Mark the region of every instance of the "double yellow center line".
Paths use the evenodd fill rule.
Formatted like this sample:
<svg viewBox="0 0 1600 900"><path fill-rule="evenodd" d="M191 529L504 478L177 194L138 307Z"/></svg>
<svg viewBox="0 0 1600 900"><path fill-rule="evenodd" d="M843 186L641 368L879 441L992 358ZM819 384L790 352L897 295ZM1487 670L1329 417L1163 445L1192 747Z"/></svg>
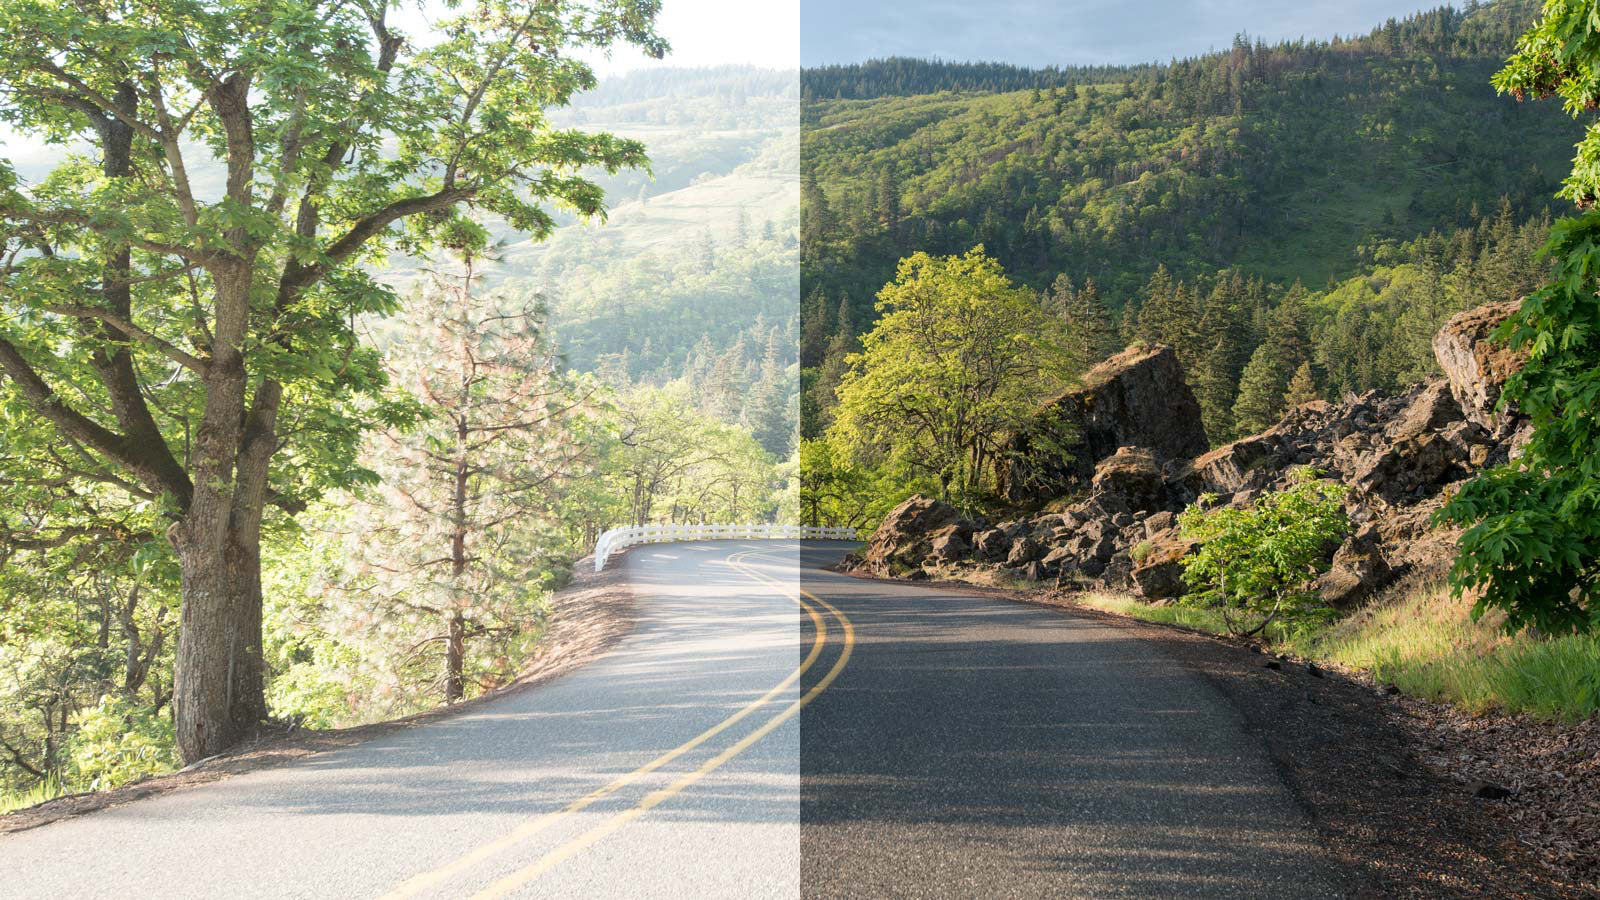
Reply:
<svg viewBox="0 0 1600 900"><path fill-rule="evenodd" d="M731 569L794 600L812 620L815 635L808 653L797 668L774 687L701 734L561 808L535 818L499 838L477 848L446 865L412 877L379 900L400 900L418 895L441 884L643 778L697 748L763 707L799 680L817 662L828 639L828 629L818 607L826 610L841 625L843 647L834 665L811 688L751 732L693 770L681 774L667 786L645 795L634 807L621 811L551 850L532 863L498 879L473 896L476 900L503 897L625 826L725 764L796 715L834 682L849 660L855 643L854 627L847 616L831 604L797 586L792 589L744 564L744 560L764 551L750 550L730 555L724 561Z"/></svg>

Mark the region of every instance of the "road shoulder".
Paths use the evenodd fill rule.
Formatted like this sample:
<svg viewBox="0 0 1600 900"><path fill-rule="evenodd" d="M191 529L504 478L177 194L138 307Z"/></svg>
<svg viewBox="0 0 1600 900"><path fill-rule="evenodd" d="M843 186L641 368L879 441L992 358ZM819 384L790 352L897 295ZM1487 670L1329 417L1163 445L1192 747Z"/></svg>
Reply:
<svg viewBox="0 0 1600 900"><path fill-rule="evenodd" d="M1579 898L1600 896L1593 889L1555 879L1517 841L1505 817L1463 785L1446 778L1421 760L1437 752L1425 702L1393 697L1356 678L1265 655L1252 645L1172 626L1149 623L1076 605L1067 593L1029 593L950 582L911 582L851 575L858 578L1047 607L1122 629L1149 643L1216 688L1238 712L1248 733L1259 739L1295 801L1304 809L1336 861L1364 882L1359 898Z"/></svg>
<svg viewBox="0 0 1600 900"><path fill-rule="evenodd" d="M619 554L605 572L596 573L588 556L574 564L574 574L568 584L552 596L548 629L516 681L472 699L397 719L343 729L311 730L263 727L258 735L234 750L170 774L148 778L113 790L69 795L0 816L0 837L105 809L250 772L276 767L474 710L508 696L545 684L571 673L604 655L633 629L636 603Z"/></svg>

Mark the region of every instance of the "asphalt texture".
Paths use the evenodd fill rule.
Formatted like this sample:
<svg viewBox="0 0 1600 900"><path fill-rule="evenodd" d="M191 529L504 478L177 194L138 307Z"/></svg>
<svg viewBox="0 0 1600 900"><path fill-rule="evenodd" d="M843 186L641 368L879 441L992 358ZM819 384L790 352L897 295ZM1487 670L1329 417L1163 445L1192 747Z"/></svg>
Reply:
<svg viewBox="0 0 1600 900"><path fill-rule="evenodd" d="M1347 895L1343 874L1324 857L1309 821L1288 793L1259 743L1245 734L1236 712L1216 690L1155 648L1120 629L1053 609L899 583L860 580L821 570L840 556L837 547L808 547L802 552L802 587L840 609L855 625L856 646L846 672L802 713L801 881L806 897L1333 898Z"/></svg>
<svg viewBox="0 0 1600 900"><path fill-rule="evenodd" d="M849 550L847 544L734 541L640 546L619 559L636 594L639 618L632 633L607 655L561 679L359 745L0 838L0 898L509 897L610 898L1164 897L1318 898L1342 896L1340 873L1323 859L1308 821L1223 697L1158 650L1118 629L1054 610L910 585L857 580L822 570Z"/></svg>

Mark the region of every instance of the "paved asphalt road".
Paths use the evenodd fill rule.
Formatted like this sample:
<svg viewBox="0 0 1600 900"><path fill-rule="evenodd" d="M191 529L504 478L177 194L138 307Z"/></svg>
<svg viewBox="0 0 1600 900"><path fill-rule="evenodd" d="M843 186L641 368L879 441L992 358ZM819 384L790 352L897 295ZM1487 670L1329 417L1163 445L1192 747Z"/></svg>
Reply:
<svg viewBox="0 0 1600 900"><path fill-rule="evenodd" d="M502 879L506 895L550 898L655 897L694 898L794 897L799 895L799 722L794 712L802 634L796 627L796 544L729 542L640 546L622 558L639 598L640 622L610 654L566 677L453 717L350 748L0 838L0 898L369 898L382 896L473 897ZM747 709L747 714L704 741L577 812L559 811L627 776ZM762 727L766 733L697 780L666 797L652 792L668 790ZM751 575L727 563L751 549L766 555ZM787 581L773 587L759 576Z"/></svg>
<svg viewBox="0 0 1600 900"><path fill-rule="evenodd" d="M1316 898L1340 896L1334 870L1322 861L1307 823L1222 698L1175 663L1116 629L1040 608L834 576L817 568L845 552L842 544L724 542L637 547L622 560L639 597L640 622L619 648L570 676L455 716L352 748L0 838L0 898L490 897L1229 897ZM806 592L797 630L796 580Z"/></svg>
<svg viewBox="0 0 1600 900"><path fill-rule="evenodd" d="M858 580L820 570L838 558L837 549L808 546L802 553L802 587L840 609L853 622L857 646L846 670L802 715L801 880L806 897L1326 898L1344 896L1338 872L1323 859L1307 820L1291 799L1256 741L1244 735L1236 713L1216 691L1150 645L1121 630L1054 610L900 584Z"/></svg>

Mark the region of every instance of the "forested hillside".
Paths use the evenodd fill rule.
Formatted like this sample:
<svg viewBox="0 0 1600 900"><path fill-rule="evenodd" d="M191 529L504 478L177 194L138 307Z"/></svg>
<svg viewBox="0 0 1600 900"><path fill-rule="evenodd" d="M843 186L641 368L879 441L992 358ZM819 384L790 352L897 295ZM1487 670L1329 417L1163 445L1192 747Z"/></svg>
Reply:
<svg viewBox="0 0 1600 900"><path fill-rule="evenodd" d="M1168 64L1130 67L1117 79L1100 70L1051 70L1036 88L997 93L974 89L900 95L927 89L1020 83L1023 72L891 62L804 72L802 365L806 367L805 432L821 434L853 335L872 325L874 294L892 278L896 261L914 252L961 253L980 243L1017 280L1062 301L1090 282L1092 299L1078 312L1111 319L1114 341L1144 338L1178 343L1187 369L1211 368L1216 385L1207 418L1214 442L1234 435L1239 384L1286 296L1296 309L1282 314L1291 332L1257 368L1256 388L1276 395L1262 414L1274 414L1293 375L1305 363L1317 394L1393 386L1432 364L1419 341L1468 298L1527 289L1540 273L1525 262L1580 131L1556 109L1522 105L1496 95L1488 80L1536 11L1530 0L1441 9L1386 24L1361 37L1264 45L1241 35L1230 50ZM1444 275L1481 256L1500 281L1445 284ZM1395 338L1397 307L1415 319L1415 334Z"/></svg>

